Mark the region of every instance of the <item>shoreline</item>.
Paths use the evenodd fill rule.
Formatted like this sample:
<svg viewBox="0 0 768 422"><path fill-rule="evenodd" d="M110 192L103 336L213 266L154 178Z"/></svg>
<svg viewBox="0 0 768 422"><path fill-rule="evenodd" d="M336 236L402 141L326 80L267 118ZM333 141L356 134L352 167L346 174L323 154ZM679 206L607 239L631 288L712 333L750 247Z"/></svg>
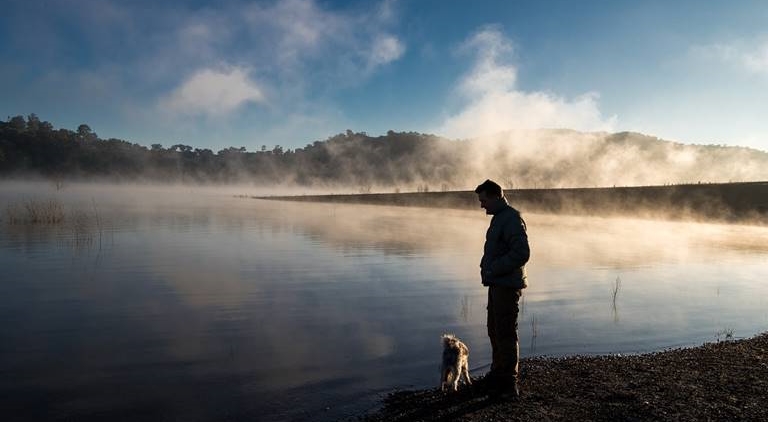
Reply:
<svg viewBox="0 0 768 422"><path fill-rule="evenodd" d="M768 331L751 338L710 343L695 347L674 349L638 355L573 356L561 358L539 357L520 359L520 378L521 398L518 402L496 403L488 402L482 393L482 377L474 380L473 386L461 388L457 393L449 394L433 389L394 392L384 399L381 408L357 419L368 422L456 420L474 422L494 420L505 421L569 421L573 420L616 421L736 420L743 421L768 420Z"/></svg>
<svg viewBox="0 0 768 422"><path fill-rule="evenodd" d="M768 221L768 182L741 182L735 183L690 184L680 185L624 187L538 189L508 189L504 191L511 205L524 213L570 214L575 215L626 216L675 220L690 219L704 221L766 225ZM378 205L459 209L477 209L477 199L474 191L445 191L439 192L376 193L311 195L254 196L250 198L268 200L335 203L363 205Z"/></svg>

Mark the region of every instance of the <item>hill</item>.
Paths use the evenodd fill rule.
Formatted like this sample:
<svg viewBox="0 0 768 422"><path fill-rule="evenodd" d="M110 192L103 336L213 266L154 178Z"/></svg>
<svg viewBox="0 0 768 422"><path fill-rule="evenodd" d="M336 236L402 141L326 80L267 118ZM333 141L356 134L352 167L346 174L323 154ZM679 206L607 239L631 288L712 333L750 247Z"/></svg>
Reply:
<svg viewBox="0 0 768 422"><path fill-rule="evenodd" d="M26 117L17 116L0 123L0 178L42 177L60 179L124 181L152 181L194 183L246 183L259 186L298 186L329 191L363 192L382 191L442 191L467 189L487 178L495 179L508 188L545 188L631 186L768 180L768 153L748 148L713 145L686 145L636 133L585 133L568 130L513 131L482 139L452 140L433 135L389 131L386 135L374 137L349 131L291 150L278 146L249 153L245 147L231 147L215 152L178 143L166 148L161 144L145 146L118 139L102 139L85 123L75 130L57 129L33 114Z"/></svg>

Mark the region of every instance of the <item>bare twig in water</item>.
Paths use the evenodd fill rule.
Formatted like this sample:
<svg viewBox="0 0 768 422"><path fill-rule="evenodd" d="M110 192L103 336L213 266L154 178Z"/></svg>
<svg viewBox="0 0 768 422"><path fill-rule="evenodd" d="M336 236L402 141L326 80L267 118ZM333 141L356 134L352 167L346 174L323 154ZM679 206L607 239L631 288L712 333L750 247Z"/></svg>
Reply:
<svg viewBox="0 0 768 422"><path fill-rule="evenodd" d="M616 280L614 281L612 295L612 308L613 312L614 322L618 322L619 318L618 316L617 299L621 284L621 279L617 276Z"/></svg>
<svg viewBox="0 0 768 422"><path fill-rule="evenodd" d="M98 232L99 238L99 249L101 249L102 245L102 233L103 233L100 216L99 216L95 200L96 199L92 198L92 203L94 211L94 214Z"/></svg>

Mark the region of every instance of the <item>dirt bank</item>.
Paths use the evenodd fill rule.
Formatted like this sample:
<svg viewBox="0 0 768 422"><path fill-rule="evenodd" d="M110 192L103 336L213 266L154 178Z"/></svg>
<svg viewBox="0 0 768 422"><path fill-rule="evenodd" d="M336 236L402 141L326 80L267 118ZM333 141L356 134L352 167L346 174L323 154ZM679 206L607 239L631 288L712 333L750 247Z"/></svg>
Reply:
<svg viewBox="0 0 768 422"><path fill-rule="evenodd" d="M511 403L494 403L487 401L482 393L482 380L454 394L445 394L435 390L395 392L390 395L377 413L361 416L361 420L372 422L397 421L593 421L768 421L768 333L750 339L713 343L690 349L678 349L645 355L553 358L530 358L521 361L521 401Z"/></svg>

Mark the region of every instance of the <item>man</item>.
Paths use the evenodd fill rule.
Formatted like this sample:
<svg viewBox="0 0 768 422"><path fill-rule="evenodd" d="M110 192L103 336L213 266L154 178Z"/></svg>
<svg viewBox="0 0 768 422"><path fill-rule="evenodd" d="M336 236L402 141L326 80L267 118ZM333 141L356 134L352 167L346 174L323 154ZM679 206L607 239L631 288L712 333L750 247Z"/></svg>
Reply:
<svg viewBox="0 0 768 422"><path fill-rule="evenodd" d="M510 206L504 197L502 189L498 184L490 180L486 180L476 188L475 192L482 208L492 217L486 235L483 257L480 264L482 285L488 286L487 327L492 349L492 362L490 372L486 377L488 388L489 398L497 400L513 400L519 398L518 379L519 346L518 339L518 326L519 300L523 290L527 285L525 266L529 259L530 253L525 223L518 211Z"/></svg>

